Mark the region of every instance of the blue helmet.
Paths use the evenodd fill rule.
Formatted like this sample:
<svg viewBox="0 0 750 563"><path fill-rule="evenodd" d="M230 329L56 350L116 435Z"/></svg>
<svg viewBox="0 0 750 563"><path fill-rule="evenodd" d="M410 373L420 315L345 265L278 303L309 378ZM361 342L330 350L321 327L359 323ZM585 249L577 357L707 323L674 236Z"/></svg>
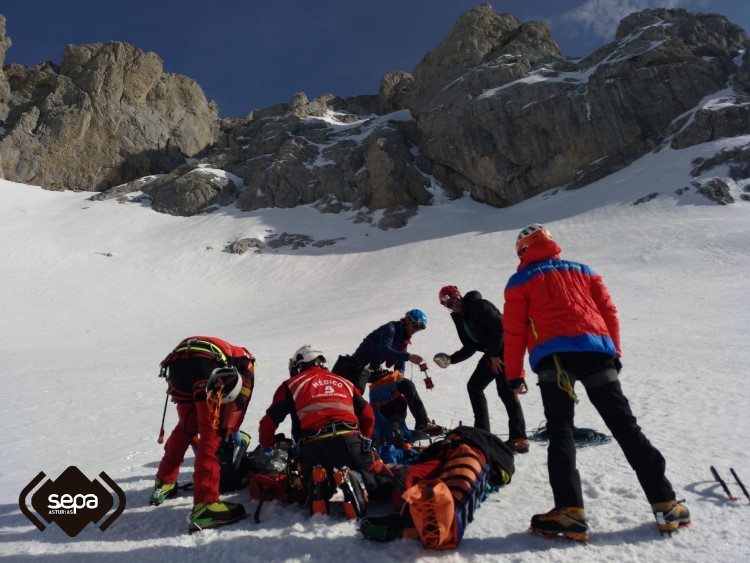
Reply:
<svg viewBox="0 0 750 563"><path fill-rule="evenodd" d="M417 329L422 330L426 328L427 322L427 318L424 312L418 309L413 309L406 312L405 317L410 320Z"/></svg>

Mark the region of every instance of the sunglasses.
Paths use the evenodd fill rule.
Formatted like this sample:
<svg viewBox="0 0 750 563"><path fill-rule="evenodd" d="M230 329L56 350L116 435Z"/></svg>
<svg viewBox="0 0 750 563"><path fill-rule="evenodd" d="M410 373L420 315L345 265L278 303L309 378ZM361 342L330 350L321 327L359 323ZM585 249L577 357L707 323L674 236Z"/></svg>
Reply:
<svg viewBox="0 0 750 563"><path fill-rule="evenodd" d="M407 317L409 321L413 328L417 330L424 330L426 327L425 323L416 321L410 317Z"/></svg>
<svg viewBox="0 0 750 563"><path fill-rule="evenodd" d="M451 308L461 300L461 298L459 297L455 297L452 299L447 300L443 303L445 307L450 309Z"/></svg>

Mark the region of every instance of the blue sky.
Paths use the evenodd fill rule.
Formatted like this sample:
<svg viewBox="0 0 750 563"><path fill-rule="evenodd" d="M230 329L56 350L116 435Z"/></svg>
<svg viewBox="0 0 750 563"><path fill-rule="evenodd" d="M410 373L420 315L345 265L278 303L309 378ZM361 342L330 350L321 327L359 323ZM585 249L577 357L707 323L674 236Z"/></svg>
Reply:
<svg viewBox="0 0 750 563"><path fill-rule="evenodd" d="M254 109L289 100L293 94L302 90L310 99L328 91L342 97L376 93L383 74L398 70L409 71L442 39L459 16L482 3L478 0L386 0L372 1L338 0L179 0L76 0L70 3L57 0L0 0L0 13L6 17L6 31L13 43L4 62L30 66L49 60L60 63L66 44L124 41L146 51L154 51L162 58L166 71L187 75L198 82L209 99L217 100L221 117L238 117ZM547 22L564 53L581 57L613 39L618 21L628 13L651 7L677 7L696 11L722 14L748 31L750 27L750 2L746 0L498 0L490 2L496 11L510 13L522 21L539 20Z"/></svg>

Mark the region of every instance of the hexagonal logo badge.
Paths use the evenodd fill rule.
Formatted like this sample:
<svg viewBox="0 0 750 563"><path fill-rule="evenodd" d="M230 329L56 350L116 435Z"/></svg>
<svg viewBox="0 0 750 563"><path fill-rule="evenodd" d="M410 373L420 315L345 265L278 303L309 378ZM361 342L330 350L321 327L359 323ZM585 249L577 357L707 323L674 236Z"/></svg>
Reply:
<svg viewBox="0 0 750 563"><path fill-rule="evenodd" d="M22 512L41 532L47 528L42 519L48 524L56 523L69 537L76 537L88 524L101 522L99 527L103 532L121 515L125 508L125 496L123 491L105 472L101 472L98 479L91 480L75 466L69 466L56 480L48 479L42 483L47 476L42 471L24 488L19 497L19 506ZM30 505L34 512L28 506L27 499L32 492ZM117 507L110 513L115 504L117 500ZM109 489L102 484L99 479L107 485Z"/></svg>

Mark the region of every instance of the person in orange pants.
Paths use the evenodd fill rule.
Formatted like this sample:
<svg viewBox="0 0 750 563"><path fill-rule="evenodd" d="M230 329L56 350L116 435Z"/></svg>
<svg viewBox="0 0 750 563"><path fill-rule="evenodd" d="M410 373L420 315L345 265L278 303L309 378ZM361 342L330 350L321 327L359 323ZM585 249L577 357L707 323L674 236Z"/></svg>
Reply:
<svg viewBox="0 0 750 563"><path fill-rule="evenodd" d="M157 505L176 495L178 474L188 447L196 446L193 480L194 492L194 505L189 520L189 531L193 532L234 522L245 517L245 509L241 504L222 502L219 494L220 468L216 453L223 439L229 439L238 431L251 397L254 381L254 358L247 349L235 346L217 338L197 336L185 339L162 361L162 372L169 384L169 393L176 405L178 420L165 445L164 454L157 470L155 485L150 497L150 504Z"/></svg>

